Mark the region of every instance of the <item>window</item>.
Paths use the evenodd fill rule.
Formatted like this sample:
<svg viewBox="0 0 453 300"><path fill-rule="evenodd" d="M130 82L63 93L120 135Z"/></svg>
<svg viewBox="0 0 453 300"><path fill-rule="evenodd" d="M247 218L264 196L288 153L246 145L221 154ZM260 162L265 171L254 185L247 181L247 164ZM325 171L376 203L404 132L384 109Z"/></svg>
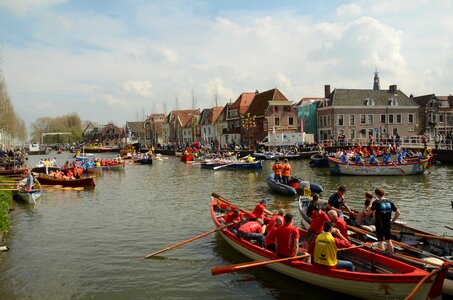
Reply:
<svg viewBox="0 0 453 300"><path fill-rule="evenodd" d="M373 124L374 122L374 115L370 114L369 113L368 117L367 121L368 119L368 124Z"/></svg>
<svg viewBox="0 0 453 300"><path fill-rule="evenodd" d="M434 113L429 113L428 118L430 123L434 123L432 124L436 123L436 114Z"/></svg>
<svg viewBox="0 0 453 300"><path fill-rule="evenodd" d="M355 116L354 114L350 114L349 117L349 125L354 126L355 124Z"/></svg>
<svg viewBox="0 0 453 300"><path fill-rule="evenodd" d="M289 117L288 122L288 123L290 126L294 125L294 121L293 117Z"/></svg>
<svg viewBox="0 0 453 300"><path fill-rule="evenodd" d="M289 112L291 112L291 106L284 106L284 111Z"/></svg>
<svg viewBox="0 0 453 300"><path fill-rule="evenodd" d="M367 137L366 134L366 129L361 129L359 132L360 138L366 138Z"/></svg>
<svg viewBox="0 0 453 300"><path fill-rule="evenodd" d="M439 123L443 123L444 121L444 114L440 113L442 114L439 114Z"/></svg>
<svg viewBox="0 0 453 300"><path fill-rule="evenodd" d="M395 137L398 133L398 129L397 128L393 128L392 131L392 133Z"/></svg>
<svg viewBox="0 0 453 300"><path fill-rule="evenodd" d="M280 126L280 119L279 118L275 118L275 126Z"/></svg>
<svg viewBox="0 0 453 300"><path fill-rule="evenodd" d="M319 127L321 127L319 128L324 127L323 124L323 116L319 116Z"/></svg>
<svg viewBox="0 0 453 300"><path fill-rule="evenodd" d="M402 115L401 114L397 114L396 117L396 122L397 124L401 124L402 122Z"/></svg>
<svg viewBox="0 0 453 300"><path fill-rule="evenodd" d="M363 104L367 106L374 106L374 100L371 98L367 98L365 99Z"/></svg>
<svg viewBox="0 0 453 300"><path fill-rule="evenodd" d="M355 129L350 129L350 139L355 139Z"/></svg>
<svg viewBox="0 0 453 300"><path fill-rule="evenodd" d="M388 100L388 105L391 106L397 106L398 104L398 103L397 99L393 98L392 98Z"/></svg>
<svg viewBox="0 0 453 300"><path fill-rule="evenodd" d="M274 106L274 112L278 112L278 106Z"/></svg>
<svg viewBox="0 0 453 300"><path fill-rule="evenodd" d="M414 115L412 114L408 114L408 123L413 123L414 121Z"/></svg>
<svg viewBox="0 0 453 300"><path fill-rule="evenodd" d="M360 124L365 124L366 122L366 115L365 114L361 114L360 117Z"/></svg>
<svg viewBox="0 0 453 300"><path fill-rule="evenodd" d="M388 122L389 124L393 124L394 120L394 118L393 114L389 114L388 117Z"/></svg>
<svg viewBox="0 0 453 300"><path fill-rule="evenodd" d="M380 122L381 124L385 124L386 122L386 115L385 114L381 114L380 117Z"/></svg>
<svg viewBox="0 0 453 300"><path fill-rule="evenodd" d="M344 124L344 116L345 115L342 114L338 115L338 124L339 126L343 126Z"/></svg>
<svg viewBox="0 0 453 300"><path fill-rule="evenodd" d="M329 114L327 117L327 126L331 126L331 118Z"/></svg>

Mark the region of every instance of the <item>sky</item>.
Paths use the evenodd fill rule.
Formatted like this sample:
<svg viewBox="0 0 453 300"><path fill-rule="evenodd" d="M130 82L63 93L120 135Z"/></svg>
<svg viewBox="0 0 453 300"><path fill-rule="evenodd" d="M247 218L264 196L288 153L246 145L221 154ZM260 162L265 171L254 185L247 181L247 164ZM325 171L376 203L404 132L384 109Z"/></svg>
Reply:
<svg viewBox="0 0 453 300"><path fill-rule="evenodd" d="M396 84L403 93L416 96L434 93L439 96L453 94L453 1L442 0L318 1L284 1L250 0L208 1L96 0L0 0L0 71L7 84L9 95L17 112L28 125L41 117L55 117L75 112L84 120L104 124L111 122L123 127L126 121L137 121L152 113L167 113L175 109L207 108L236 100L242 92L264 91L277 88L291 101L297 102L304 97L323 97L325 83L334 88L372 89L375 69L379 72L381 89L387 89L389 85Z"/></svg>

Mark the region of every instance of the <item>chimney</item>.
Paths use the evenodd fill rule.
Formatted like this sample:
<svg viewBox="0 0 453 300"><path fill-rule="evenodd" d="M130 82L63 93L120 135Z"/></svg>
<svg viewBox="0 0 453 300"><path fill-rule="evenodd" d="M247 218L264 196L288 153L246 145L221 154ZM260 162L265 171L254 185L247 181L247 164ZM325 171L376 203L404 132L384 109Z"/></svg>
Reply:
<svg viewBox="0 0 453 300"><path fill-rule="evenodd" d="M327 98L330 94L331 93L330 90L330 85L326 85L324 86L325 94L325 98Z"/></svg>
<svg viewBox="0 0 453 300"><path fill-rule="evenodd" d="M397 91L397 85L390 85L389 88L389 92L392 93L396 93Z"/></svg>

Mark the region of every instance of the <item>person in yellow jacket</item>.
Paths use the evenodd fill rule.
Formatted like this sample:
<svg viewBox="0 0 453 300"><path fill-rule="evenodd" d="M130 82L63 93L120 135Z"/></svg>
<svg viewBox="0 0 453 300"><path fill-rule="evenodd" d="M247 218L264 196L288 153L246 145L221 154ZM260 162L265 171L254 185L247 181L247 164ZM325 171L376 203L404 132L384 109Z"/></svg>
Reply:
<svg viewBox="0 0 453 300"><path fill-rule="evenodd" d="M315 242L311 243L308 252L312 255L312 259L314 264L320 266L330 269L336 268L337 269L345 269L349 271L356 271L351 261L343 260L337 260L337 252L338 248L343 248L350 247L351 245L347 238L343 236L337 228L335 228L333 222L324 222L323 233L319 234L315 240Z"/></svg>

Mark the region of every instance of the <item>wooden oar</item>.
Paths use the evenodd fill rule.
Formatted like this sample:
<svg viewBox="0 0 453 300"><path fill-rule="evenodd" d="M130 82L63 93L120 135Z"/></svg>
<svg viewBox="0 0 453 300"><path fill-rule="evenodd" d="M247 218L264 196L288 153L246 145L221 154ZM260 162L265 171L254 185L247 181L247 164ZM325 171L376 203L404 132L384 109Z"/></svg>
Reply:
<svg viewBox="0 0 453 300"><path fill-rule="evenodd" d="M423 234L420 233L404 232L397 230L391 230L391 233L395 234L408 235L421 237L435 239L444 241L448 242L453 243L453 239L439 236L435 235Z"/></svg>
<svg viewBox="0 0 453 300"><path fill-rule="evenodd" d="M233 223L230 223L215 229L213 229L205 233L199 235L190 239L183 241L174 245L168 247L164 249L151 253L145 256L144 258L147 259L152 257L163 252L176 248L183 245L201 238L206 236L215 232L217 232L228 227L229 226L236 224L236 222L231 222Z"/></svg>
<svg viewBox="0 0 453 300"><path fill-rule="evenodd" d="M211 268L211 274L214 275L218 275L226 273L236 272L238 271L250 269L255 267L259 267L275 263L288 261L305 258L310 256L310 254L305 254L292 257L277 259L265 261L258 261L236 264L235 264L227 266L215 267Z"/></svg>
<svg viewBox="0 0 453 300"><path fill-rule="evenodd" d="M238 209L242 212L247 213L245 214L249 214L249 212L243 209L239 208L235 205L230 202L226 199L219 195L215 193L211 193L213 194L211 196L230 206L231 207L237 208Z"/></svg>
<svg viewBox="0 0 453 300"><path fill-rule="evenodd" d="M453 228L449 227L450 226L445 226L445 228L452 230L453 230Z"/></svg>
<svg viewBox="0 0 453 300"><path fill-rule="evenodd" d="M256 261L236 264L225 266L215 267L211 268L211 275L219 275L221 274L235 272L263 266L270 264L288 261L305 258L310 256L310 254L306 253L305 254L291 257L277 259L265 261ZM357 248L363 247L363 245L356 245L358 246L353 246L345 248L338 249L338 251L344 251Z"/></svg>
<svg viewBox="0 0 453 300"><path fill-rule="evenodd" d="M238 164L236 163L230 163L226 164L219 166L214 167L213 170L218 170L218 169L233 165Z"/></svg>
<svg viewBox="0 0 453 300"><path fill-rule="evenodd" d="M422 287L425 282L438 273L445 270L448 266L448 265L446 266L442 266L442 267L435 270L423 277L422 279L414 288L404 299L405 300L409 300L413 298L421 287Z"/></svg>
<svg viewBox="0 0 453 300"><path fill-rule="evenodd" d="M401 168L399 167L394 163L392 163L392 165L399 169L403 174L404 175L406 175L405 171Z"/></svg>

